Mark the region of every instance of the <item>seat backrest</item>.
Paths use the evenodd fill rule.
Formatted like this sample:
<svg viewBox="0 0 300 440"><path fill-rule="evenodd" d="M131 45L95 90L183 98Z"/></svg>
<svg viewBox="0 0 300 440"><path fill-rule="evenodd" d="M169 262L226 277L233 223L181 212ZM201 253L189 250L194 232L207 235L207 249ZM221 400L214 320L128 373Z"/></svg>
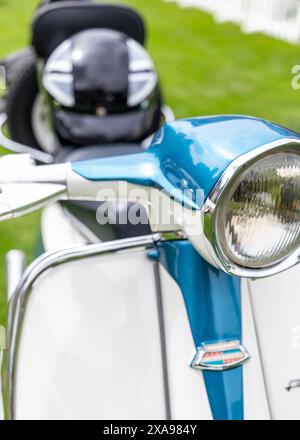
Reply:
<svg viewBox="0 0 300 440"><path fill-rule="evenodd" d="M124 33L137 41L143 45L145 40L145 27L142 18L132 9L123 5L107 4L96 4L88 2L79 3L78 1L65 1L61 2L50 3L38 9L35 15L32 26L32 45L38 57L46 60L57 46L65 40L75 34L86 29L99 28L106 28L116 30Z"/></svg>

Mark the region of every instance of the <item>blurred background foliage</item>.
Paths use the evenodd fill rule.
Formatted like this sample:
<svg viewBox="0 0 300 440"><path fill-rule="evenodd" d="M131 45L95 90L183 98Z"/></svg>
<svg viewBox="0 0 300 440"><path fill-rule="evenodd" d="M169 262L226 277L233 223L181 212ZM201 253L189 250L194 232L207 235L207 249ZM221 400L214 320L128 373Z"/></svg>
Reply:
<svg viewBox="0 0 300 440"><path fill-rule="evenodd" d="M300 63L300 47L281 42L260 34L244 35L236 25L215 23L211 17L197 9L189 8L181 9L174 3L166 3L160 0L128 0L123 2L135 7L144 17L147 23L148 31L147 46L156 63L159 72L167 103L172 107L178 118L214 114L246 114L265 118L300 131L300 91L293 90L291 86L291 67ZM1 0L0 5L0 57L29 44L30 38L30 22L38 0ZM29 261L33 258L36 246L40 213L36 213L23 218L0 224L0 322L4 323L5 313L5 287L4 265L5 253L12 248L20 248L25 250Z"/></svg>

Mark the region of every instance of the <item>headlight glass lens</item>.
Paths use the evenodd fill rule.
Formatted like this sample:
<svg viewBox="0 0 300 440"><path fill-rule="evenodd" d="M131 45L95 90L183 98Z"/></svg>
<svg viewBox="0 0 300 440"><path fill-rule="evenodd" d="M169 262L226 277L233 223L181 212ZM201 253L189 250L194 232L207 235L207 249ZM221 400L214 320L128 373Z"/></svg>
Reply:
<svg viewBox="0 0 300 440"><path fill-rule="evenodd" d="M300 244L300 156L290 147L288 151L274 152L257 160L238 176L220 198L220 205L216 213L216 238L219 246L225 256L238 265L251 268L259 268L269 266L279 262L292 253Z"/></svg>

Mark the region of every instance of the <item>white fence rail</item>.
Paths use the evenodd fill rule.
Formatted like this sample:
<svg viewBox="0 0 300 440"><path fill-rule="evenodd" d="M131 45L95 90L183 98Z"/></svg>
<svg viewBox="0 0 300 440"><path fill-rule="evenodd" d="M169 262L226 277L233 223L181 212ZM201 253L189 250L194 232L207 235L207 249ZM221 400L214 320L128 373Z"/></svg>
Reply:
<svg viewBox="0 0 300 440"><path fill-rule="evenodd" d="M240 24L244 32L263 32L274 37L294 43L300 43L300 0L174 0L182 7L195 7L213 14L216 20L220 22L230 21ZM173 0L164 0L168 2Z"/></svg>

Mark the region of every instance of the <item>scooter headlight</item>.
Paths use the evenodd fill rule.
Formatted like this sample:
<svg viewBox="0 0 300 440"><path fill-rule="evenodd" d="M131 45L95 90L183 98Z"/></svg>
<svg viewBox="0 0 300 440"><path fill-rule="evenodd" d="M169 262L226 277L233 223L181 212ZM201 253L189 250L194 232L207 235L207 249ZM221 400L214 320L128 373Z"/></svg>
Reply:
<svg viewBox="0 0 300 440"><path fill-rule="evenodd" d="M290 144L283 147L270 150L258 155L250 160L232 167L230 178L223 177L219 183L219 187L213 190L209 203L214 202L214 208L211 217L211 241L217 257L230 272L242 275L244 269L249 271L266 270L276 267L291 256L300 246L300 145Z"/></svg>

